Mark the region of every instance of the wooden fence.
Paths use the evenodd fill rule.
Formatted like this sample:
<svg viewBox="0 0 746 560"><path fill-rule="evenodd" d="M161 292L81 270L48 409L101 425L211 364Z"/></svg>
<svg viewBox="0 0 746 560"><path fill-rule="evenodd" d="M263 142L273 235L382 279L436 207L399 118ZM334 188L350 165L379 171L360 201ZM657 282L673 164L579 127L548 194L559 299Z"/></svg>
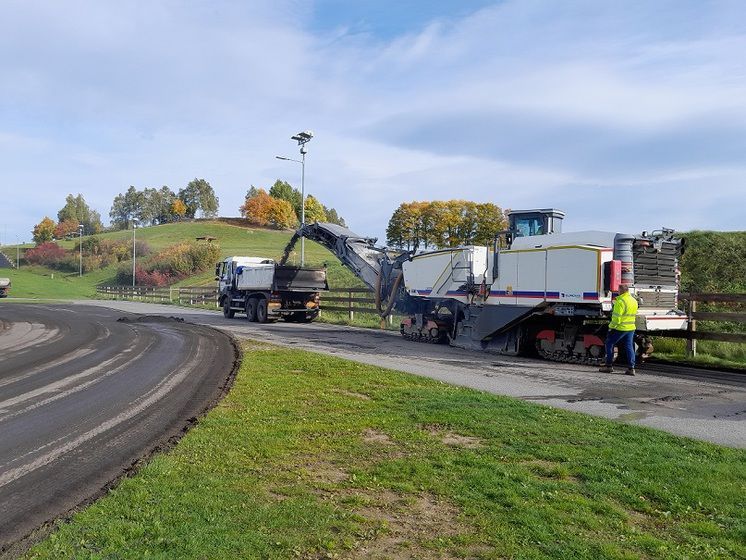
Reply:
<svg viewBox="0 0 746 560"><path fill-rule="evenodd" d="M688 330L652 331L647 334L660 337L685 339L687 343L687 355L692 357L697 355L697 340L705 340L738 343L746 343L746 333L733 333L710 331L701 331L697 329L697 321L719 321L739 323L746 323L746 312L741 311L713 312L702 312L697 309L698 302L705 303L722 303L741 306L742 309L746 302L746 294L718 293L679 293L679 300L685 302L685 309L688 320Z"/></svg>
<svg viewBox="0 0 746 560"><path fill-rule="evenodd" d="M211 306L217 307L217 290L213 287L170 287L120 286L97 286L97 293L107 299L122 299L160 303L172 303Z"/></svg>
<svg viewBox="0 0 746 560"><path fill-rule="evenodd" d="M107 299L122 299L163 303L171 303L217 306L217 290L213 287L166 287L98 286L97 293ZM369 290L365 288L334 288L321 294L321 310L347 313L350 321L354 320L356 314L364 314L377 315L374 298ZM388 321L392 323L393 319L390 315Z"/></svg>

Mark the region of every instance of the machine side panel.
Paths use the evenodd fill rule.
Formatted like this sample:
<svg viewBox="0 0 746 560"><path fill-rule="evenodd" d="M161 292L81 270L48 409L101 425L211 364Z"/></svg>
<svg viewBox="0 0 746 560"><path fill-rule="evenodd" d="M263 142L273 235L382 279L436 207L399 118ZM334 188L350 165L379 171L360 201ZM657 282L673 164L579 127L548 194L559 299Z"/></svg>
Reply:
<svg viewBox="0 0 746 560"><path fill-rule="evenodd" d="M490 291L490 295L485 305L493 305L516 304L516 297L514 291L518 285L518 252L507 252L503 251L497 254L498 260L498 274L492 284ZM491 266L490 270L493 270Z"/></svg>
<svg viewBox="0 0 746 560"><path fill-rule="evenodd" d="M598 248L588 248L575 247L553 249L547 250L547 300L571 303L587 303L598 302L602 294L602 250Z"/></svg>
<svg viewBox="0 0 746 560"><path fill-rule="evenodd" d="M519 305L536 305L546 298L546 264L547 254L546 250L529 250L519 252L518 257L518 282L514 290Z"/></svg>

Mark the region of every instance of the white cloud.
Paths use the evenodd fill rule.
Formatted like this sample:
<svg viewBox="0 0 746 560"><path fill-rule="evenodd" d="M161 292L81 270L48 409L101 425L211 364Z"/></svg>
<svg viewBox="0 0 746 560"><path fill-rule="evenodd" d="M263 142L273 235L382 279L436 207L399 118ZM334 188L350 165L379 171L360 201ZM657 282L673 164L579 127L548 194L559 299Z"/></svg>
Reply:
<svg viewBox="0 0 746 560"><path fill-rule="evenodd" d="M0 161L4 171L2 224L23 237L44 214L55 215L68 192L81 192L106 218L112 197L129 185L182 187L193 177L206 177L219 192L222 214L235 214L249 185L269 186L277 177L299 184L297 165L275 161L274 156L298 153L289 136L301 129L314 129L307 167L307 189L338 210L360 234L382 235L391 212L401 201L456 197L489 200L506 207L556 205L568 211L567 226L640 230L668 216L681 228L745 228L746 220L730 209L746 204L746 174L741 155L746 149L746 28L742 3L720 3L706 10L697 3L627 3L508 1L459 19L440 17L391 39L371 34L346 34L343 26L327 34L311 30L312 7L303 2L117 3L76 1L64 3L5 2L0 25ZM626 188L644 203L616 223L607 218L615 195Z"/></svg>

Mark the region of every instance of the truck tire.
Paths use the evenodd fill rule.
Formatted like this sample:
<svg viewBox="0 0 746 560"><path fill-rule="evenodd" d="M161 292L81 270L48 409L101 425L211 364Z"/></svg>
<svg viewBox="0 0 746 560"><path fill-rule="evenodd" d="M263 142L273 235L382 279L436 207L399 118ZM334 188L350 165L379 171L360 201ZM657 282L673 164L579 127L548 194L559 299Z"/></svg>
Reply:
<svg viewBox="0 0 746 560"><path fill-rule="evenodd" d="M257 298L249 298L246 302L246 317L249 322L257 322Z"/></svg>
<svg viewBox="0 0 746 560"><path fill-rule="evenodd" d="M256 315L256 321L260 323L264 323L268 322L269 317L268 316L268 303L266 299L262 298L257 302Z"/></svg>
<svg viewBox="0 0 746 560"><path fill-rule="evenodd" d="M235 314L234 310L230 308L231 301L230 297L226 297L224 301L223 306L223 314L225 318L229 318L229 319L233 318Z"/></svg>

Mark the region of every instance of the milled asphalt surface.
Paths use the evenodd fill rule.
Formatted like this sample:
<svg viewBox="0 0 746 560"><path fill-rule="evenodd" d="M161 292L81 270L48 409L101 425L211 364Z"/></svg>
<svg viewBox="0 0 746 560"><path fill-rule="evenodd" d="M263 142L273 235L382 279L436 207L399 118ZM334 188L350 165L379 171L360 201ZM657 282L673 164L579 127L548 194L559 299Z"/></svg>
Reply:
<svg viewBox="0 0 746 560"><path fill-rule="evenodd" d="M746 448L746 375L735 374L721 380L691 372L691 368L674 368L666 372L639 370L636 377L600 373L593 367L502 356L459 349L447 346L416 343L404 340L397 333L338 326L316 322L309 324L283 323L260 324L247 322L242 314L228 320L217 312L166 305L119 301L85 302L130 312L182 317L186 320L223 329L235 335L338 356L364 363L403 371L453 384L519 398L551 406L663 430L675 434L739 448Z"/></svg>
<svg viewBox="0 0 746 560"><path fill-rule="evenodd" d="M220 397L231 378L237 356L231 338L216 330L160 318L142 320L103 306L43 304L18 304L0 303L0 553L41 525L60 516L100 494L107 485L125 473L135 462L177 437L201 413ZM116 320L128 315L126 322Z"/></svg>

